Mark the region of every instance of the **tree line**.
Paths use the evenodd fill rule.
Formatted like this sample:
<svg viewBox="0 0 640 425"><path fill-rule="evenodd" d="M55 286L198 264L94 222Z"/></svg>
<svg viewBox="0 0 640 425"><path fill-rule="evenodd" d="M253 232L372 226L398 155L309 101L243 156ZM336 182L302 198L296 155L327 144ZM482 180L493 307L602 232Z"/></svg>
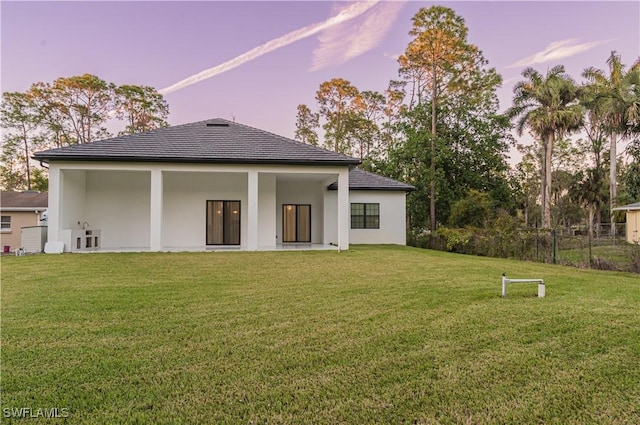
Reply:
<svg viewBox="0 0 640 425"><path fill-rule="evenodd" d="M0 123L4 129L1 155L0 176L3 190L47 190L48 180L46 170L30 161L31 155L36 151L86 143L113 136L107 127L122 128L118 135L130 134L168 126L167 119L169 112L168 104L157 90L150 86L127 85L117 86L88 73L80 76L58 78L52 83L36 82L26 92L3 92L0 110Z"/></svg>
<svg viewBox="0 0 640 425"><path fill-rule="evenodd" d="M503 114L498 111L497 89L502 85L502 77L491 67L479 48L468 41L466 22L451 9L440 6L420 9L413 18L409 34L412 38L398 61L398 78L391 80L385 92L361 91L346 80L338 78L322 83L317 91L315 108L302 104L297 107L295 139L360 158L364 168L413 184L417 190L408 196L408 215L412 232L434 231L439 227L485 226L498 215L507 214L517 218L527 226L535 225L544 228L582 223L585 208L591 233L595 222L614 221L612 208L618 203L640 200L640 94L640 60L626 69L619 54L611 52L605 71L591 66L583 71L583 83L579 84L558 64L544 75L529 67L522 72L523 80L514 85L512 106ZM507 162L507 151L516 145L522 154L522 161L513 168ZM537 142L531 146L520 146L512 135L513 130L521 137L526 130ZM622 156L616 150L621 140L630 141ZM577 141L571 138L576 134L583 135Z"/></svg>
<svg viewBox="0 0 640 425"><path fill-rule="evenodd" d="M640 60L627 68L618 54L612 51L604 70L589 66L582 74L583 82L579 84L559 64L543 75L530 67L522 72L523 79L514 86L512 106L500 114L496 90L502 85L502 77L490 65L480 49L469 41L465 20L448 7L435 6L420 9L413 18L409 32L411 39L398 61L398 74L383 91L361 90L342 77L321 83L316 93L316 105L297 105L295 139L362 159L364 168L414 185L417 189L408 196L408 226L415 235L443 227L490 226L495 217L507 215L526 225L547 228L588 223L591 234L594 224L614 221L612 210L616 204L640 201ZM26 92L3 92L0 110L0 122L4 130L0 170L1 185L4 190L47 189L47 171L28 160L34 151L83 143L112 136L108 128L122 127L119 136L167 126L168 104L152 86L116 85L89 74L33 84ZM523 159L512 168L507 161L507 152L516 145ZM537 142L526 146L517 143L514 134L530 133ZM617 147L621 140L629 141L625 152L618 152Z"/></svg>

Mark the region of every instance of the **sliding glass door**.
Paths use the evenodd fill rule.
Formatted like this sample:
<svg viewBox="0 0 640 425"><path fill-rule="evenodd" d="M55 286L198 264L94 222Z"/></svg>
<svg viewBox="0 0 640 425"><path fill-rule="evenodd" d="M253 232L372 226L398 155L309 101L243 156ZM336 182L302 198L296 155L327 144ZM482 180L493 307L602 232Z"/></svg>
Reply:
<svg viewBox="0 0 640 425"><path fill-rule="evenodd" d="M240 245L240 201L227 201L207 200L206 225L206 245Z"/></svg>
<svg viewBox="0 0 640 425"><path fill-rule="evenodd" d="M311 205L301 204L285 204L283 207L283 243L298 242L311 242Z"/></svg>

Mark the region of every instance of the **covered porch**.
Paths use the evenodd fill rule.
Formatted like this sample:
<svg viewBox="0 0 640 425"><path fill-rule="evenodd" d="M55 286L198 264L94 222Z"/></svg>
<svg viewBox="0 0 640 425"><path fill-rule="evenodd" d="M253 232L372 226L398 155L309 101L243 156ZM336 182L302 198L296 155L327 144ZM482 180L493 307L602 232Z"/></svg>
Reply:
<svg viewBox="0 0 640 425"><path fill-rule="evenodd" d="M126 251L195 251L325 249L349 249L349 171L347 166L316 166L108 163L81 164L69 162L50 164L49 241L63 241L67 252ZM328 194L327 186L334 182L339 182L337 202Z"/></svg>

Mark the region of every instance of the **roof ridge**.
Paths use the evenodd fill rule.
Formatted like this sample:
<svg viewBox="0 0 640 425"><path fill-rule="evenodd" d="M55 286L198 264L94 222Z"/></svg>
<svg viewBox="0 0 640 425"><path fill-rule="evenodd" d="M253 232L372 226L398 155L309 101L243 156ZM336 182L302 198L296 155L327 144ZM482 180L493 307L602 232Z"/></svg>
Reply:
<svg viewBox="0 0 640 425"><path fill-rule="evenodd" d="M321 147L308 144L277 134L272 132L247 125L242 123L232 122L222 118L215 118L225 121L229 122L233 124L261 132L266 133L284 140L290 143L311 148L320 151L325 152L329 152L333 154L340 155L350 159L358 159L342 153L331 151L327 149Z"/></svg>

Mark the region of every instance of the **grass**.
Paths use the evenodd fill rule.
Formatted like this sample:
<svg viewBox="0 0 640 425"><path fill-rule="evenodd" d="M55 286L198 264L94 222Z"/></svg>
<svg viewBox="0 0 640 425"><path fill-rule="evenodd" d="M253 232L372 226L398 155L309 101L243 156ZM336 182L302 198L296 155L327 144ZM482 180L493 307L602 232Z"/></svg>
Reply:
<svg viewBox="0 0 640 425"><path fill-rule="evenodd" d="M616 245L592 246L592 256L594 261L604 262L607 268L627 271L631 271L633 267L633 251L640 252L640 248L623 242ZM589 267L589 253L588 248L575 248L571 249L560 249L557 256L558 261L573 265L580 265L584 267Z"/></svg>
<svg viewBox="0 0 640 425"><path fill-rule="evenodd" d="M138 253L8 257L2 259L2 423L21 420L7 418L8 408L67 408L70 424L126 423L161 424L243 423L247 424L434 423L567 423L640 423L640 280L637 275L460 255L402 247L357 247L349 251L230 253ZM536 285L510 285L507 300L500 296L500 276L505 271L509 277L541 277L547 282L547 298L536 299ZM51 419L33 418L28 423L51 423Z"/></svg>

